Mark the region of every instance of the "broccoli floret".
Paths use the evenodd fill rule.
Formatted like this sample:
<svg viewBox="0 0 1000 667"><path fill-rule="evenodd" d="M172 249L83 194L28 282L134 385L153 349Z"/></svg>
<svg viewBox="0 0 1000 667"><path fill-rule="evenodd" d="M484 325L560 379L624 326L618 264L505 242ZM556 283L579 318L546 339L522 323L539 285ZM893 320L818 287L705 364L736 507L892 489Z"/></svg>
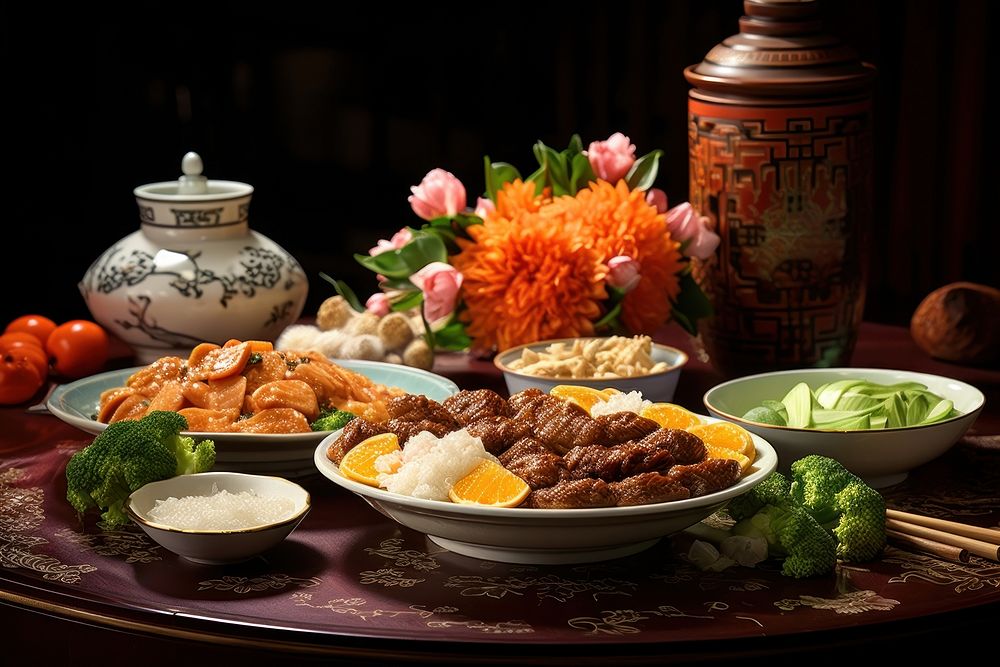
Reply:
<svg viewBox="0 0 1000 667"><path fill-rule="evenodd" d="M86 447L71 458L66 469L68 502L81 514L94 507L103 510L99 525L109 531L127 524L129 520L124 507L127 495L148 483L183 474L204 472L212 468L215 462L215 446L213 441L207 440L196 443L192 438L179 435L187 426L186 418L176 412L154 411L137 420L124 420L111 424Z"/></svg>
<svg viewBox="0 0 1000 667"><path fill-rule="evenodd" d="M794 462L791 467L793 478L790 495L822 525L833 533L837 540L837 555L842 561L853 562L870 560L882 552L886 542L885 523L885 504L882 496L837 461L824 456L810 455Z"/></svg>
<svg viewBox="0 0 1000 667"><path fill-rule="evenodd" d="M356 415L350 412L337 409L327 411L323 411L320 415L311 425L312 431L332 431L339 430L356 417Z"/></svg>
<svg viewBox="0 0 1000 667"><path fill-rule="evenodd" d="M836 562L836 545L832 536L803 509L787 499L776 504L767 504L761 507L751 516L740 521L732 528L732 534L750 537L762 537L768 541L768 556L783 560L781 572L787 576L801 578L825 574L833 570Z"/></svg>
<svg viewBox="0 0 1000 667"><path fill-rule="evenodd" d="M751 517L763 507L770 504L781 504L790 496L791 483L785 476L778 472L774 472L746 493L731 500L726 509L733 519L740 521Z"/></svg>

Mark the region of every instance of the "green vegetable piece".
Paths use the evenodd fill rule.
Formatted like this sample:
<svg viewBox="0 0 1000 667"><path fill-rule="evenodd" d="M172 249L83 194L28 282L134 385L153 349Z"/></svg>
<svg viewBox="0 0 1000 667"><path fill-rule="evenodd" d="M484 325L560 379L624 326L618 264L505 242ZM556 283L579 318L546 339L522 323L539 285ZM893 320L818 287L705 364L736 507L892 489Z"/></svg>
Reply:
<svg viewBox="0 0 1000 667"><path fill-rule="evenodd" d="M782 400L787 410L787 426L798 428L808 428L811 424L812 420L813 394L806 383L802 382L791 389Z"/></svg>
<svg viewBox="0 0 1000 667"><path fill-rule="evenodd" d="M348 423L354 419L356 415L350 412L337 409L325 411L311 424L312 431L335 431L343 428Z"/></svg>
<svg viewBox="0 0 1000 667"><path fill-rule="evenodd" d="M885 400L885 407L887 419L887 428L897 428L906 426L906 407L904 402L900 393L895 393Z"/></svg>
<svg viewBox="0 0 1000 667"><path fill-rule="evenodd" d="M942 399L935 405L931 407L921 422L923 424L929 424L951 418L957 414L953 407L953 402L946 399Z"/></svg>
<svg viewBox="0 0 1000 667"><path fill-rule="evenodd" d="M820 406L827 409L845 409L839 407L838 404L844 392L864 382L857 380L842 380L824 385L815 391L816 399Z"/></svg>
<svg viewBox="0 0 1000 667"><path fill-rule="evenodd" d="M905 424L908 426L919 424L927 415L930 407L928 403L921 393L913 396L908 401L904 401L906 407Z"/></svg>
<svg viewBox="0 0 1000 667"><path fill-rule="evenodd" d="M756 423L779 426L786 426L787 422L783 416L774 410L770 408L762 406L758 406L746 412L742 418Z"/></svg>
<svg viewBox="0 0 1000 667"><path fill-rule="evenodd" d="M779 414L787 425L787 410L785 406L781 401L768 399L761 401L761 406L769 408Z"/></svg>
<svg viewBox="0 0 1000 667"><path fill-rule="evenodd" d="M137 420L124 420L111 424L86 447L71 458L66 467L67 499L80 515L93 507L103 511L99 525L102 529L113 530L130 523L123 505L129 494L148 483L183 474L199 473L210 470L215 465L215 446L212 440L195 442L193 438L179 434L188 427L187 419L175 412L154 411Z"/></svg>

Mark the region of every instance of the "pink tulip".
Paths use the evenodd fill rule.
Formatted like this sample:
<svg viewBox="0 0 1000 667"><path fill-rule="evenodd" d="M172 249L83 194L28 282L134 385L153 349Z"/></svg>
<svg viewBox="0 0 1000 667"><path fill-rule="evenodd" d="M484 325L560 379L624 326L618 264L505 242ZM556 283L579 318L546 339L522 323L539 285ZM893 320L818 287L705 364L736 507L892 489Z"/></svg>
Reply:
<svg viewBox="0 0 1000 667"><path fill-rule="evenodd" d="M450 315L455 309L458 296L463 280L463 275L450 265L442 262L432 262L410 276L410 281L423 292L424 304L424 315L428 322L433 323Z"/></svg>
<svg viewBox="0 0 1000 667"><path fill-rule="evenodd" d="M466 191L464 185L451 173L439 168L429 171L419 185L410 187L412 194L408 199L414 212L420 217L426 220L431 220L441 217L452 217L466 208Z"/></svg>
<svg viewBox="0 0 1000 667"><path fill-rule="evenodd" d="M688 256L704 260L711 256L720 243L720 237L708 228L709 220L706 216L701 216L687 201L668 210L666 214L666 222L672 239L681 243L682 252Z"/></svg>
<svg viewBox="0 0 1000 667"><path fill-rule="evenodd" d="M668 209L668 201L666 193L662 189L656 188L651 188L646 195L646 202L651 206L656 209L657 213L665 213Z"/></svg>
<svg viewBox="0 0 1000 667"><path fill-rule="evenodd" d="M630 143L630 139L621 133L615 133L606 141L592 142L585 153L595 174L599 178L612 183L616 183L624 177L635 162L635 146Z"/></svg>
<svg viewBox="0 0 1000 667"><path fill-rule="evenodd" d="M495 212L496 208L492 200L488 198L478 197L475 210L475 215L485 220L489 214Z"/></svg>
<svg viewBox="0 0 1000 667"><path fill-rule="evenodd" d="M412 231L408 228L404 227L392 236L391 240L379 239L376 246L369 250L369 254L373 256L388 251L399 249L403 247L412 240Z"/></svg>
<svg viewBox="0 0 1000 667"><path fill-rule="evenodd" d="M388 296L385 293L379 292L371 295L366 302L366 310L380 317L387 315L391 309Z"/></svg>
<svg viewBox="0 0 1000 667"><path fill-rule="evenodd" d="M641 265L639 261L625 255L621 255L610 258L607 263L609 271L607 278L607 284L626 293L637 287L641 277Z"/></svg>

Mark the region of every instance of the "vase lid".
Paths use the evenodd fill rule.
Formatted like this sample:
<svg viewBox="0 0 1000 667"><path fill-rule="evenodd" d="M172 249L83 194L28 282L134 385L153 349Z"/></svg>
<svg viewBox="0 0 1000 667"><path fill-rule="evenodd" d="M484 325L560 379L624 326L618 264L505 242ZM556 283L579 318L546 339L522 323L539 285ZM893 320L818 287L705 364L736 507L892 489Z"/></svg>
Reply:
<svg viewBox="0 0 1000 667"><path fill-rule="evenodd" d="M204 167L202 159L198 153L191 151L183 156L181 163L182 174L177 180L146 184L135 188L134 193L137 198L156 201L185 202L215 201L246 197L253 193L253 187L245 183L234 181L207 179L202 173Z"/></svg>
<svg viewBox="0 0 1000 667"><path fill-rule="evenodd" d="M856 51L838 38L823 32L819 0L744 0L745 15L739 20L740 32L724 40L710 50L701 63L687 67L684 72L687 81L701 91L724 95L776 97L805 97L866 91L875 76L875 67L861 61Z"/></svg>

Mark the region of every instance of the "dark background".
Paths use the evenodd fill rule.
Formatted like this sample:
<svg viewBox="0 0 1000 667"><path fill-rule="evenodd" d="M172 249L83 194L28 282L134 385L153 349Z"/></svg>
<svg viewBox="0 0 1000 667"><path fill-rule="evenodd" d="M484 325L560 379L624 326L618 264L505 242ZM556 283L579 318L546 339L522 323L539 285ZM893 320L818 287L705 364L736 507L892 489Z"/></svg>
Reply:
<svg viewBox="0 0 1000 667"><path fill-rule="evenodd" d="M90 315L75 286L93 259L112 243L139 227L133 187L179 176L181 156L190 149L202 154L209 178L245 181L255 186L249 224L297 256L311 280L308 315L332 292L318 272L346 279L364 297L375 289L374 277L351 258L415 219L407 203L408 188L433 167L444 167L464 180L472 202L482 187L482 155L513 162L529 173L535 139L562 149L574 131L590 142L622 130L643 153L658 147L667 151L657 184L675 204L687 199L686 83L681 71L737 29L741 0L581 3L526 2L389 6L330 3L333 12L303 3L132 3L113 13L69 15L44 5L2 12L5 160L0 323L26 312L43 313L58 321ZM921 298L939 285L962 279L998 285L998 230L990 204L998 176L987 119L996 116L995 103L987 99L988 75L996 71L996 50L987 55L986 40L998 10L983 0L955 2L826 1L827 28L850 43L879 70L876 94L876 207L866 319L905 324Z"/></svg>

